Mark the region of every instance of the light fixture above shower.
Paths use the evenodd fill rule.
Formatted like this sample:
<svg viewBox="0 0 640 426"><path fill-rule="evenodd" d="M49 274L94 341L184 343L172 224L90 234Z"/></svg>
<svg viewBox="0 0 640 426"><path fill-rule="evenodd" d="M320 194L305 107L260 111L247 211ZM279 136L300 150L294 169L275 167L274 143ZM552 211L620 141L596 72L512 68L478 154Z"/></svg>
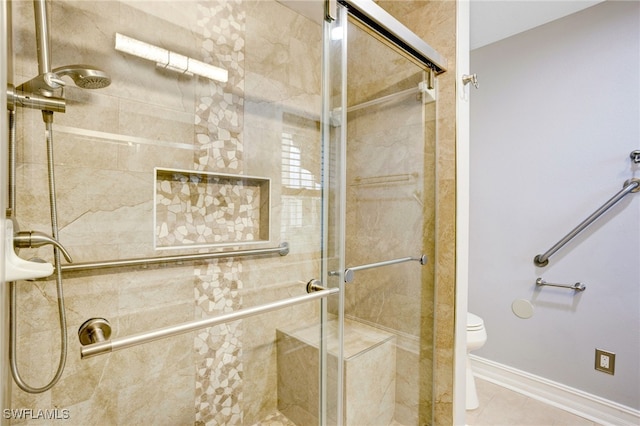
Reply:
<svg viewBox="0 0 640 426"><path fill-rule="evenodd" d="M216 81L226 83L228 79L228 71L224 69L202 62L178 53L117 33L116 32L115 45L115 50L133 55L156 63L156 66L165 69L188 75L198 75Z"/></svg>

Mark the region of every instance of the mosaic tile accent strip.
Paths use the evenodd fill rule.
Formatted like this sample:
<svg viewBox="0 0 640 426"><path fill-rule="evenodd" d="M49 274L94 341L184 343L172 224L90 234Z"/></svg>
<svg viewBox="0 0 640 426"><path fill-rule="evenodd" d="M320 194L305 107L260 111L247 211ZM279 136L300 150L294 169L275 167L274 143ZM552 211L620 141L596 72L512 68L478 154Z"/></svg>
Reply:
<svg viewBox="0 0 640 426"><path fill-rule="evenodd" d="M203 82L198 85L199 97L195 113L195 137L194 170L213 171L218 173L241 174L243 170L243 154L244 56L246 16L242 0L201 0L198 5L198 16L195 31L199 31L203 38L201 49L203 61L228 70L229 78L227 83ZM205 330L194 339L196 362L195 424L200 425L227 425L242 424L243 415L242 346L242 321ZM241 271L241 262L234 259L223 261L212 261L204 263L203 269L196 268L194 292L196 317L213 315L240 308L243 304L240 292L242 285L238 275ZM227 234L230 239L236 235L235 225Z"/></svg>
<svg viewBox="0 0 640 426"><path fill-rule="evenodd" d="M199 331L194 339L196 358L196 393L195 397L196 411L195 422L200 425L229 425L242 424L242 388L243 382L242 347L241 343L242 333L242 323L237 321ZM204 263L195 269L196 279L196 318L220 314L237 310L241 307L240 292L243 283L239 278L242 268L238 262L230 259L224 261L213 261Z"/></svg>
<svg viewBox="0 0 640 426"><path fill-rule="evenodd" d="M265 178L250 177L239 175L221 175L211 173L164 169L157 168L156 176L155 218L156 222L155 241L156 248L171 248L195 245L201 246L264 242L269 240L270 192L270 180Z"/></svg>
<svg viewBox="0 0 640 426"><path fill-rule="evenodd" d="M215 170L219 172L238 173L242 171L243 146L242 135L244 99L244 35L246 15L241 0L220 0L212 2L201 2L198 7L198 26L202 32L204 39L201 49L204 61L229 70L229 81L223 85L211 82L207 83L206 92L201 94L196 110L196 144L199 148L196 155L196 165L198 170Z"/></svg>

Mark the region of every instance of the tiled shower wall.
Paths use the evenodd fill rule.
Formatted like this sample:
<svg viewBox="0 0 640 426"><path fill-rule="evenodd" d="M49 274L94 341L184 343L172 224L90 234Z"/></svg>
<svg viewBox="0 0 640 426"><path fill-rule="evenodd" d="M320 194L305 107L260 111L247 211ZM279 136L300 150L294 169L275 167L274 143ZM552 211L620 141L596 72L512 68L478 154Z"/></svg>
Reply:
<svg viewBox="0 0 640 426"><path fill-rule="evenodd" d="M455 310L456 218L456 61L456 1L423 1L403 2L382 0L378 3L396 17L448 60L448 71L438 76L438 101L436 107L435 131L437 136L437 142L435 152L435 180L436 184L435 203L435 232L434 236L424 235L425 247L431 238L435 239L436 250L434 254L435 280L433 292L434 304L433 316L427 314L421 318L421 330L434 333L433 363L429 360L430 365L424 367L432 369L433 377L430 383L421 383L420 386L433 386L433 407L434 425L449 425L453 423L454 323Z"/></svg>
<svg viewBox="0 0 640 426"><path fill-rule="evenodd" d="M83 62L108 70L115 82L108 88L92 92L68 85L66 114L54 114L56 169L61 240L77 262L153 255L154 167L189 169L268 177L272 179L272 246L287 240L293 250L284 258L237 259L86 274L77 273L64 277L68 322L69 359L62 381L49 392L31 396L13 387L13 407L68 408L72 419L85 424L128 424L255 423L276 408L275 325L315 315L305 306L249 319L207 332L182 336L87 360L80 360L77 327L89 317L109 318L117 337L303 293L300 285L318 275L320 195L310 187L287 188L281 184L283 134L294 135L309 174L319 179L320 28L274 1L238 2L221 0L208 2L144 2L55 2L51 8L52 67ZM446 101L439 103L439 197L438 266L439 276L436 399L436 424L446 424L450 411L453 286L452 269L453 187L449 172L453 153L451 83L448 73L440 77ZM57 364L58 334L53 281L19 284L19 365L26 381L38 387L53 375ZM22 228L49 231L43 125L38 111L18 110L18 219ZM113 33L122 33L229 69L231 81L224 86L155 69L154 64L113 51ZM14 84L18 85L37 74L31 2L14 2ZM424 25L414 29L452 61L455 50L449 45L455 34L455 2L404 2L419 12L420 22L436 22L428 29L439 34L425 34ZM50 259L50 249L40 249L37 256Z"/></svg>
<svg viewBox="0 0 640 426"><path fill-rule="evenodd" d="M225 2L199 2L197 8L197 27L202 36L201 52L205 62L216 64L229 71L229 80L226 86L210 82L200 88L196 95L195 134L196 151L194 167L201 170L214 170L236 174L243 173L243 142L244 54L244 39L246 14L239 1ZM243 422L243 395L242 328L240 322L234 322L198 332L195 339L196 375L195 411L196 424L237 424ZM194 290L196 301L196 316L204 317L213 314L238 310L243 305L242 292L244 285L241 275L242 263L231 259L225 262L210 262L195 271L196 283Z"/></svg>
<svg viewBox="0 0 640 426"><path fill-rule="evenodd" d="M83 62L107 70L114 82L98 92L66 87L67 112L54 114L54 132L60 239L77 262L157 255L153 240L163 232L181 234L170 242L190 241L184 230L220 233L220 229L204 229L196 214L198 186L172 181L181 197L171 197L169 208L179 220L153 224L156 186L155 167L254 176L271 179L270 241L254 247L271 247L287 240L292 250L287 256L234 259L64 275L69 353L64 377L51 391L33 396L13 387L13 407L69 409L71 421L86 424L253 424L276 410L275 326L315 320L315 305L300 306L86 360L79 359L78 326L90 317L105 317L111 322L114 336L122 336L303 294L305 281L318 276L320 239L319 192L316 188L290 188L282 185L282 134L305 158L304 168L313 179L319 179L320 27L275 2L212 1L208 2L130 2L56 2L50 6L53 66ZM19 366L27 382L39 387L54 374L59 344L53 280L19 284ZM19 110L18 220L23 228L49 232L43 123L38 111ZM115 31L228 69L230 82L222 84L156 69L154 64L113 50ZM15 82L19 83L37 74L32 3L16 2L14 8ZM255 236L244 216L257 214L249 203L228 209L233 225L222 238L231 249L240 232L243 249ZM50 248L37 251L40 258L51 259ZM169 200L158 195L156 202Z"/></svg>
<svg viewBox="0 0 640 426"><path fill-rule="evenodd" d="M431 422L431 387L420 389L420 383L431 383L432 369L420 367L429 365L433 358L433 329L421 329L421 319L433 316L434 261L435 131L435 102L425 94L424 100L417 88L426 79L427 75L422 68L354 26L351 30L349 42L349 76L348 91L349 105L361 105L365 102L390 96L386 101L357 109L348 114L347 228L346 249L346 265L358 265L393 259L426 255L428 260L426 266L413 262L356 272L354 281L346 287L346 316L367 324L371 324L395 335L395 350L397 361L395 368L395 420L402 424L422 424Z"/></svg>

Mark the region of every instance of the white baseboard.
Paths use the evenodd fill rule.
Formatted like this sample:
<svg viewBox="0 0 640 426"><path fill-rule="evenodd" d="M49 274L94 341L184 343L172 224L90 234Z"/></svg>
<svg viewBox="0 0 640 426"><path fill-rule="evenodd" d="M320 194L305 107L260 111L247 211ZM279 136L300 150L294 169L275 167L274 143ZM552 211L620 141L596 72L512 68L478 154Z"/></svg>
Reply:
<svg viewBox="0 0 640 426"><path fill-rule="evenodd" d="M640 425L640 411L559 383L498 363L470 354L469 357L475 376L533 398L603 425L617 425L621 426Z"/></svg>

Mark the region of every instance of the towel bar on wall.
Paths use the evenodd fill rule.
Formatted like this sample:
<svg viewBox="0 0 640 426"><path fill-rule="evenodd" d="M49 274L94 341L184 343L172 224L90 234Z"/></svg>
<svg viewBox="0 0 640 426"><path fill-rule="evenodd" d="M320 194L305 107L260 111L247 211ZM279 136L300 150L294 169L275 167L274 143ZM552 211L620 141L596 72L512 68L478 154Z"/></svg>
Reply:
<svg viewBox="0 0 640 426"><path fill-rule="evenodd" d="M559 284L549 283L545 281L541 278L536 279L536 286L540 287L543 286L549 286L563 288L571 289L577 291L582 291L586 290L586 286L579 282L576 283L572 285L563 284Z"/></svg>

